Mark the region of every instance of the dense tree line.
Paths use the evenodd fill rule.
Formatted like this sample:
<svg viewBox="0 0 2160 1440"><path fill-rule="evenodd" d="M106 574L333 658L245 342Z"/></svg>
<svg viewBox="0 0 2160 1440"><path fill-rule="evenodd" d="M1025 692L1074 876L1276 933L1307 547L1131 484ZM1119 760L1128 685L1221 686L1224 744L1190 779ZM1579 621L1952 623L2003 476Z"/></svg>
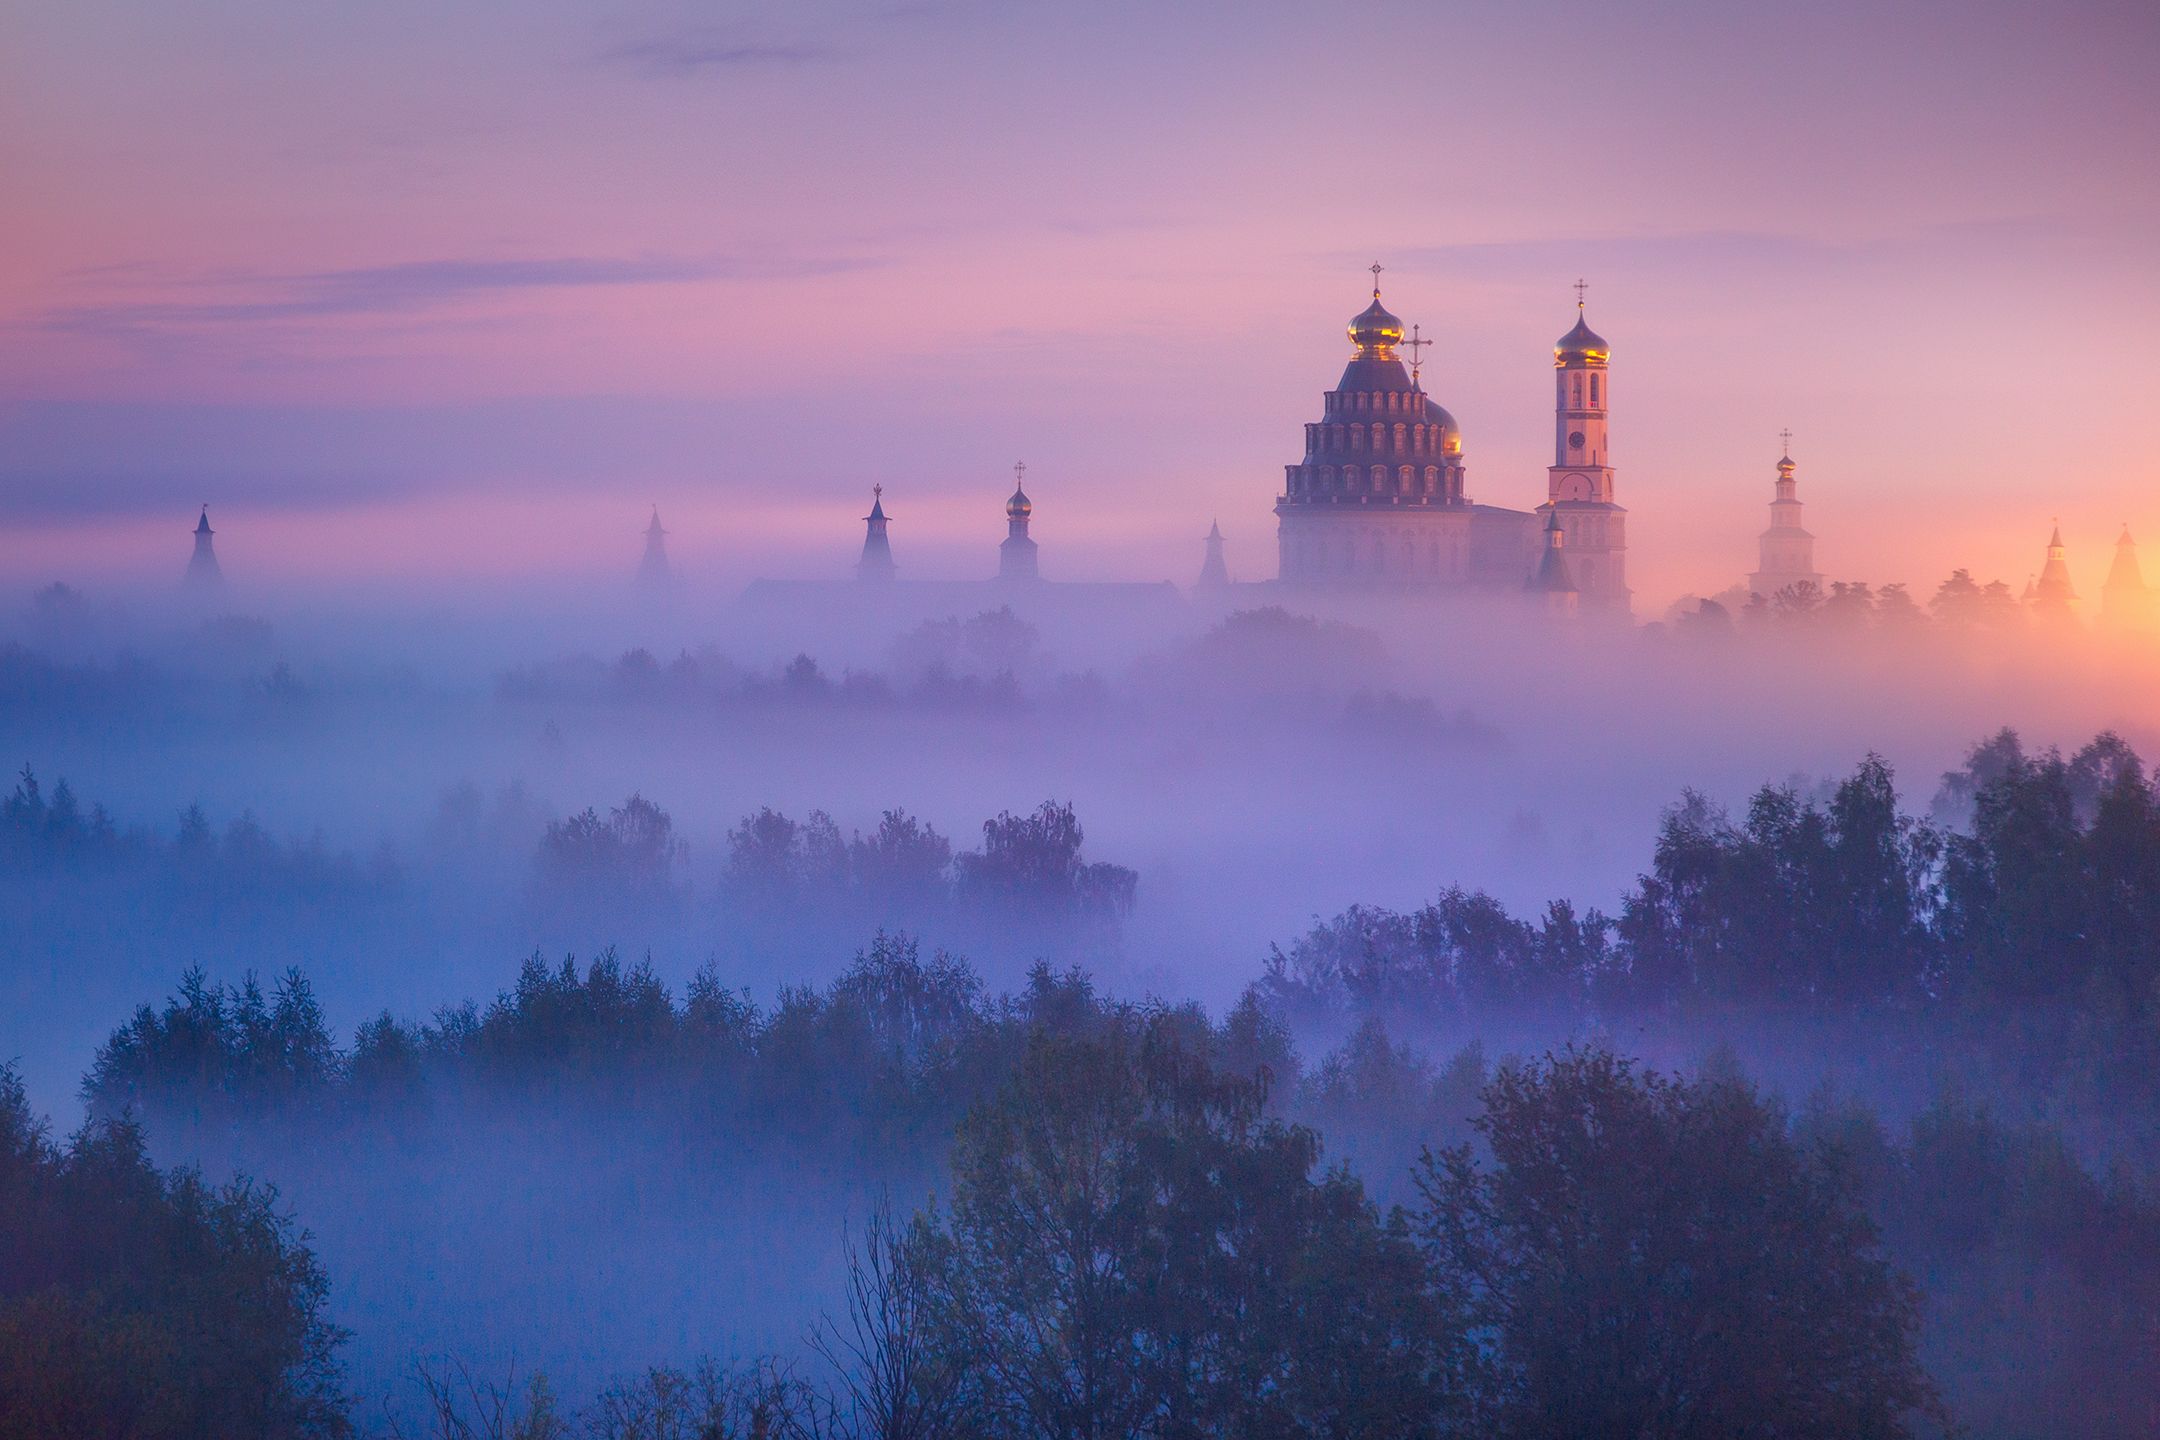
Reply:
<svg viewBox="0 0 2160 1440"><path fill-rule="evenodd" d="M749 904L770 907L840 903L888 917L918 916L953 904L986 907L1004 918L1087 921L1112 921L1131 910L1138 875L1127 867L1083 859L1084 832L1071 804L1047 801L1029 813L1005 813L984 822L981 850L956 853L947 837L901 810L887 810L875 831L844 837L830 816L817 810L801 823L766 807L730 831L724 883L730 894Z"/></svg>
<svg viewBox="0 0 2160 1440"><path fill-rule="evenodd" d="M1659 1375L1565 1347L1546 1315L1579 1314L1583 1296L1643 1296L1643 1325L1676 1325L1672 1286L1735 1325L1758 1285L1799 1304L1855 1304L1838 1328L1803 1308L1785 1316L1793 1375L1884 1362L1875 1420L1848 1409L1780 1433L1880 1433L1881 1405L1924 1405L1890 1338L1909 1316L1884 1256L1927 1282L1919 1351L1981 1435L2066 1425L2088 1434L2134 1434L2160 1386L2160 1206L2127 1179L2097 1179L2048 1131L2005 1124L1954 1093L1895 1125L1854 1099L1819 1095L1793 1117L1717 1063L1695 1080L1659 1078L1594 1050L1491 1070L1473 1048L1436 1069L1367 1021L1340 1049L1308 1068L1285 1030L1252 998L1215 1023L1196 1009L1111 1001L1076 974L1040 970L1018 994L991 998L966 965L886 939L824 991L789 991L770 1012L702 975L679 1001L644 967L527 965L516 986L487 1007L453 1006L424 1026L372 1020L345 1049L333 1045L300 977L226 990L192 977L161 1010L144 1010L105 1047L86 1087L99 1116L131 1109L166 1136L275 1133L359 1158L459 1130L460 1107L524 1096L540 1114L666 1128L668 1174L694 1192L761 1151L796 1158L804 1172L863 1172L949 1193L888 1257L921 1287L904 1309L943 1317L913 1343L997 1360L1000 1390L965 1389L972 1414L1041 1415L1074 1402L1051 1382L1084 1369L1101 1402L1258 1433L1349 1434L1338 1426L1482 1425L1532 1435L1596 1402L1637 1418ZM1542 1271L1526 1257L1540 1224L1596 1210L1611 1216ZM1256 1412L1247 1382L1256 1373L1304 1383L1354 1376L1355 1394L1288 1388ZM1081 1350L998 1352L991 1333L1006 1326ZM1713 1371L1769 1385L1752 1354L1717 1356ZM1698 1367L1712 1363L1667 1335L1645 1352ZM1285 1350L1299 1334L1340 1339L1322 1362ZM1581 1373L1604 1376L1604 1401L1552 1388ZM1753 1402L1727 1390L1694 1402L1722 1416ZM687 1405L686 1373L664 1372L662 1389ZM1837 1355L1805 1349L1804 1340L1876 1347ZM1105 1328L1138 1348L1098 1354ZM528 1126L526 1145L559 1144L546 1127ZM737 1377L712 1394L746 1405ZM1025 1234L1055 1249L1010 1249Z"/></svg>
<svg viewBox="0 0 2160 1440"><path fill-rule="evenodd" d="M400 867L385 853L367 862L329 851L318 836L291 842L272 835L252 814L243 813L218 828L197 803L182 812L170 837L140 826L121 827L101 803L85 804L64 777L48 791L27 764L0 805L0 880L38 889L64 881L123 888L170 913L202 920L228 907L326 908L373 900L393 892L400 883Z"/></svg>
<svg viewBox="0 0 2160 1440"><path fill-rule="evenodd" d="M1651 865L1614 916L1555 902L1534 923L1513 916L1489 896L1452 889L1411 915L1357 906L1271 956L1258 992L1273 1011L1296 1020L1369 1015L1412 1021L1526 1003L1600 1017L1726 1009L1896 1012L1987 1025L2054 1026L2098 1052L2101 1032L2126 1073L2150 1067L2160 1019L2160 795L2135 752L2108 733L2071 755L2031 753L2007 730L1974 748L1963 768L1945 776L1935 820L1902 810L1888 766L1872 755L1821 798L1787 785L1762 787L1738 818L1691 791L1663 817Z"/></svg>
<svg viewBox="0 0 2160 1440"><path fill-rule="evenodd" d="M1794 582L1766 595L1738 584L1707 599L1687 595L1670 606L1666 617L1684 632L1705 637L1739 628L1757 631L1819 632L1847 636L1869 630L1900 637L1931 629L1936 634L1997 636L2024 631L2035 623L2035 617L2009 584L1998 579L1982 583L1962 567L1943 580L1922 603L1903 582L1875 586L1864 581Z"/></svg>
<svg viewBox="0 0 2160 1440"><path fill-rule="evenodd" d="M73 869L97 873L156 867L181 884L321 894L383 886L396 880L394 867L365 865L327 851L319 839L285 842L271 835L252 814L243 814L216 828L198 803L180 814L175 833L168 838L143 827L120 828L102 802L85 806L65 777L48 794L31 767L26 764L0 807L0 872L29 876Z"/></svg>
<svg viewBox="0 0 2160 1440"><path fill-rule="evenodd" d="M1063 707L1100 700L1104 687L1093 675L1049 675L1037 628L1002 606L969 616L926 621L897 638L885 669L847 669L835 676L807 652L775 666L748 668L710 646L684 651L665 661L640 646L608 662L589 655L527 665L499 675L494 688L498 699L509 704L618 703L718 707L744 713L860 708L999 713L1032 704L1021 683L1034 682L1038 699L1049 699Z"/></svg>
<svg viewBox="0 0 2160 1440"><path fill-rule="evenodd" d="M1935 1392L1916 1362L1917 1295L1884 1261L1853 1168L1740 1079L1669 1080L1594 1049L1503 1067L1484 1090L1480 1143L1425 1152L1416 1203L1383 1211L1348 1169L1323 1167L1320 1136L1271 1107L1269 1072L1242 1073L1239 1037L1187 1010L1090 1003L1022 1031L1016 1053L962 1113L951 1144L951 1198L902 1221L878 1216L854 1251L848 1288L808 1347L823 1365L653 1371L610 1388L575 1420L588 1435L728 1434L953 1437L1188 1437L1643 1433L1677 1436L1907 1436L1936 1413ZM572 1422L543 1385L522 1392L428 1369L423 1383L436 1433L570 1434Z"/></svg>
<svg viewBox="0 0 2160 1440"><path fill-rule="evenodd" d="M1016 993L992 996L965 963L883 936L829 987L790 989L762 1007L706 969L677 997L644 965L532 961L492 1004L450 1006L420 1025L382 1015L336 1045L301 975L222 988L196 974L114 1034L85 1084L96 1124L133 1116L188 1155L262 1135L361 1156L423 1145L474 1107L526 1100L533 1147L559 1143L547 1124L660 1133L665 1176L691 1190L760 1152L813 1172L883 1176L905 1197L946 1197L859 1240L857 1277L804 1369L653 1370L575 1414L521 1391L438 1385L442 1424L493 1394L496 1412L626 1436L662 1412L732 1433L1165 1435L1905 1433L1937 1413L1925 1367L1975 1434L2148 1434L2160 1375L2160 1221L2149 1149L2098 1172L2071 1138L1949 1086L1897 1119L1827 1089L1790 1114L1717 1057L1691 1078L1650 1073L1597 1046L1491 1067L1475 1045L1438 1064L1403 1043L1423 1026L1540 1011L1568 1031L1728 1023L1734 1017L1904 1017L1933 1035L2014 1033L2019 1060L2076 1058L2130 1111L2153 996L2155 803L2137 756L2108 736L2070 756L2030 754L2007 732L1974 749L1925 820L1905 813L1879 760L1818 795L1771 786L1736 820L1689 796L1665 820L1651 867L1615 918L1553 905L1533 923L1459 890L1410 916L1355 909L1300 941L1226 1014L1106 998L1079 972L1040 966ZM961 882L956 859L915 828L878 841L877 863ZM1333 1024L1340 1046L1307 1065L1292 1035ZM759 851L758 865L799 865L800 830ZM801 870L744 868L799 886Z"/></svg>
<svg viewBox="0 0 2160 1440"><path fill-rule="evenodd" d="M944 934L998 930L1031 943L1099 938L1132 908L1139 877L1127 867L1083 857L1084 831L1071 805L1048 800L1030 812L1000 814L984 823L981 849L961 852L938 829L899 809L886 810L872 831L844 833L828 813L816 809L801 821L767 806L746 816L725 837L726 852L713 888L726 919L750 937L858 934L873 927L929 928ZM635 793L605 816L591 808L548 824L538 846L533 894L536 904L553 911L650 914L678 909L689 900L681 863L686 852L665 809Z"/></svg>

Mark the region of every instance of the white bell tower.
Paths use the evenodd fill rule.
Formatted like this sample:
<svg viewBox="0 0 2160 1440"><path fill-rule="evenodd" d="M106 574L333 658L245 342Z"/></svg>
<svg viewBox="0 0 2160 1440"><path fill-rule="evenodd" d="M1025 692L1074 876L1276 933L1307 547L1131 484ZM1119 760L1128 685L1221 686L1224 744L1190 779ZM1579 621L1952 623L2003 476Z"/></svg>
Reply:
<svg viewBox="0 0 2160 1440"><path fill-rule="evenodd" d="M1564 532L1569 564L1584 609L1629 611L1631 598L1625 576L1625 510L1617 504L1608 441L1610 395L1609 344L1588 327L1583 311L1586 282L1577 281L1578 317L1574 328L1555 345L1555 460L1548 473L1548 501L1541 509Z"/></svg>

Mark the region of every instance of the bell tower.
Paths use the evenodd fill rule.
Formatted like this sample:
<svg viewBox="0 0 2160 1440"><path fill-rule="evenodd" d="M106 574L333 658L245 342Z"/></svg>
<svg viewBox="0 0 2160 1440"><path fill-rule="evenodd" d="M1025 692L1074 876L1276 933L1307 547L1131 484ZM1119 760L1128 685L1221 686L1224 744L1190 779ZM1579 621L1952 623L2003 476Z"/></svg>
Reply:
<svg viewBox="0 0 2160 1440"><path fill-rule="evenodd" d="M1610 401L1609 344L1588 326L1584 311L1585 282L1577 281L1578 317L1575 326L1555 345L1555 460L1548 473L1548 501L1539 510L1563 532L1569 567L1586 610L1629 611L1631 595L1625 579L1625 510L1616 503L1614 472L1610 462L1607 427Z"/></svg>
<svg viewBox="0 0 2160 1440"><path fill-rule="evenodd" d="M1008 536L1000 545L999 580L1027 582L1039 579L1037 543L1028 534L1033 504L1024 491L1025 462L1015 463L1016 487L1007 504Z"/></svg>

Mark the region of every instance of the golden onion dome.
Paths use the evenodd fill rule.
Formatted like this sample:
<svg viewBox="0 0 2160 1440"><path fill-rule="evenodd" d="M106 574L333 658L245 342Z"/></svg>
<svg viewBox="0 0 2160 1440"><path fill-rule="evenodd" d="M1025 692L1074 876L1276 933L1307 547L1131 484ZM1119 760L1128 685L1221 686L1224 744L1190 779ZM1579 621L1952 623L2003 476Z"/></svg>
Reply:
<svg viewBox="0 0 2160 1440"><path fill-rule="evenodd" d="M1032 511L1032 503L1020 486L1016 485L1015 491L1009 500L1005 510L1010 520L1024 520L1030 518Z"/></svg>
<svg viewBox="0 0 2160 1440"><path fill-rule="evenodd" d="M1396 346L1404 340L1406 331L1402 321L1383 306L1376 290L1371 304L1348 324L1348 334L1361 353L1359 358L1394 359Z"/></svg>
<svg viewBox="0 0 2160 1440"><path fill-rule="evenodd" d="M1579 314L1576 324L1555 346L1555 367L1575 365L1602 365L1608 363L1610 350L1608 343L1588 326L1585 319Z"/></svg>

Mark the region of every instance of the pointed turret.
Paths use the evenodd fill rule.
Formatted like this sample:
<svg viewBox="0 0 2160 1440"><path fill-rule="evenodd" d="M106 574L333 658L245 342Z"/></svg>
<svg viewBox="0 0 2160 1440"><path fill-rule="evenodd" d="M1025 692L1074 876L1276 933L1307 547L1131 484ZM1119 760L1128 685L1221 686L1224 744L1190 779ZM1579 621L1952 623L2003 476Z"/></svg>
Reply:
<svg viewBox="0 0 2160 1440"><path fill-rule="evenodd" d="M2069 573L2065 557L2065 549L2057 522L2051 534L2042 571L2031 589L2030 603L2041 618L2066 621L2074 618L2078 601Z"/></svg>
<svg viewBox="0 0 2160 1440"><path fill-rule="evenodd" d="M638 572L638 579L641 584L653 588L663 588L668 584L671 574L664 541L668 533L662 525L655 506L645 534L645 548Z"/></svg>
<svg viewBox="0 0 2160 1440"><path fill-rule="evenodd" d="M882 485L873 485L873 509L865 518L866 534L857 568L859 578L866 581L889 581L894 578L895 568L887 533L888 518L882 508Z"/></svg>
<svg viewBox="0 0 2160 1440"><path fill-rule="evenodd" d="M1581 593L1572 577L1565 555L1565 533L1556 510L1548 509L1544 535L1544 548L1537 568L1525 583L1525 590L1540 599L1550 613L1574 615L1578 607Z"/></svg>
<svg viewBox="0 0 2160 1440"><path fill-rule="evenodd" d="M1197 582L1197 588L1204 590L1226 589L1230 583L1224 555L1224 538L1217 522L1211 522L1211 528L1205 539L1205 557Z"/></svg>
<svg viewBox="0 0 2160 1440"><path fill-rule="evenodd" d="M2151 617L2151 595L2142 577L2134 540L2125 524L2116 543L2114 558L2108 575L2102 586L2102 621L2111 628L2137 631L2149 627Z"/></svg>
<svg viewBox="0 0 2160 1440"><path fill-rule="evenodd" d="M1006 506L1008 536L1000 545L999 579L1006 581L1032 581L1038 579L1038 546L1028 534L1033 504L1024 491L1025 463L1015 463L1016 487Z"/></svg>
<svg viewBox="0 0 2160 1440"><path fill-rule="evenodd" d="M213 531L207 518L207 507L205 503L194 531L194 548L186 574L187 583L193 586L207 588L219 586L222 581L221 569L213 548Z"/></svg>

